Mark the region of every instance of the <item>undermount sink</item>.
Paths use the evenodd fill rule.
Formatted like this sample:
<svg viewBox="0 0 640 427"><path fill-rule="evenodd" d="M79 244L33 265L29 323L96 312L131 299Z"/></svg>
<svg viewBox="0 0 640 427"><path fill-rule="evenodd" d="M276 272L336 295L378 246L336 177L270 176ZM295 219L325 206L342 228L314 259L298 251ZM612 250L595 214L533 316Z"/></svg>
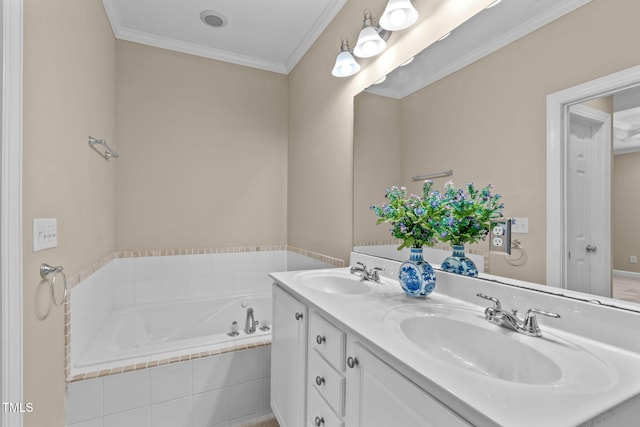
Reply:
<svg viewBox="0 0 640 427"><path fill-rule="evenodd" d="M589 389L604 387L612 381L611 373L606 364L592 354L581 348L557 337L529 337L486 322L483 313L464 308L441 306L429 306L418 311L414 308L401 307L393 310L386 315L384 323L433 358L487 377L524 385L554 385L562 388Z"/></svg>
<svg viewBox="0 0 640 427"><path fill-rule="evenodd" d="M332 294L341 294L345 295L366 293L372 291L379 282L366 281L356 275L343 271L338 271L334 272L328 271L314 271L301 273L296 276L294 280L309 288L319 291Z"/></svg>

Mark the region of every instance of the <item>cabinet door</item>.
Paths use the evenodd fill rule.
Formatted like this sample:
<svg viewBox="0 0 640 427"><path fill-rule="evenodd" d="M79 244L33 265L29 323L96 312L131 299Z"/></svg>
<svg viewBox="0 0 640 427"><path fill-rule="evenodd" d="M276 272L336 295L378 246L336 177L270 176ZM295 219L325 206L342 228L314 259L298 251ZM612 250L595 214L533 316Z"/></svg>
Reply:
<svg viewBox="0 0 640 427"><path fill-rule="evenodd" d="M271 356L271 407L281 427L297 427L305 425L306 388L307 326L307 307L274 284L273 289L273 326Z"/></svg>
<svg viewBox="0 0 640 427"><path fill-rule="evenodd" d="M404 376L381 360L358 343L352 343L347 354L347 370L346 423L347 427L359 426L364 427L385 427L392 426L413 427L470 426L466 422Z"/></svg>

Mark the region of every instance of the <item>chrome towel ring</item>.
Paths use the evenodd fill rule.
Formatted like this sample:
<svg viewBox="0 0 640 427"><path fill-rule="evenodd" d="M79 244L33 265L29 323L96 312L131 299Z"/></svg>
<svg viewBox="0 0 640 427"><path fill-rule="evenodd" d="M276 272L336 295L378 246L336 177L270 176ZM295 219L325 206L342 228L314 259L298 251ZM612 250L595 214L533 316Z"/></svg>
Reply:
<svg viewBox="0 0 640 427"><path fill-rule="evenodd" d="M53 274L50 285L52 298L55 305L59 306L63 304L67 297L68 292L68 288L66 275L63 271L63 267L61 266L54 267L43 262L40 267L40 275L43 279L47 279L50 274ZM63 280L63 294L62 298L59 303L56 299L54 287L55 287L55 283L58 273L62 274Z"/></svg>

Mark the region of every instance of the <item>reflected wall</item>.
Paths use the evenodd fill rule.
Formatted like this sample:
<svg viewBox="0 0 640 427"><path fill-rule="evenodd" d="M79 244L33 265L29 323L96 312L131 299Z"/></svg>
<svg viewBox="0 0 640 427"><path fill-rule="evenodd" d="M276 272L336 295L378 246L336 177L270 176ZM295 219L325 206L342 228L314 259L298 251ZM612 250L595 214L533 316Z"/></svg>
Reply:
<svg viewBox="0 0 640 427"><path fill-rule="evenodd" d="M529 218L529 233L515 236L522 241L527 254L527 262L520 266L510 265L502 255L492 255L488 261L491 274L544 283L546 276L546 95L639 64L640 52L626 49L624 41L640 39L640 30L634 17L640 12L640 4L623 0L595 0L590 3L451 75L432 84L400 101L401 152L400 167L402 174L400 181L387 183L376 190L382 195L389 184L405 185L413 192L419 192L421 183L410 183L410 176L454 169L453 181L459 186L471 181L479 185L493 183L497 192L503 194L506 206L505 216ZM442 188L444 180L437 180L435 187ZM356 168L356 181L360 174ZM354 206L356 211L364 207Z"/></svg>

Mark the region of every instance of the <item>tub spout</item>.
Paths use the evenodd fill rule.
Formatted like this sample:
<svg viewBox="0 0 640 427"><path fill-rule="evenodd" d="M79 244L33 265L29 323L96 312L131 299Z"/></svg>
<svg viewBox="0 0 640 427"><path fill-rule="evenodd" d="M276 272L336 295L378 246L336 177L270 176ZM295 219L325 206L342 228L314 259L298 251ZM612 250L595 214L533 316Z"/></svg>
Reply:
<svg viewBox="0 0 640 427"><path fill-rule="evenodd" d="M252 308L248 308L247 310L245 326L244 331L247 334L252 334L256 331L256 327L259 322L254 320L253 310Z"/></svg>

